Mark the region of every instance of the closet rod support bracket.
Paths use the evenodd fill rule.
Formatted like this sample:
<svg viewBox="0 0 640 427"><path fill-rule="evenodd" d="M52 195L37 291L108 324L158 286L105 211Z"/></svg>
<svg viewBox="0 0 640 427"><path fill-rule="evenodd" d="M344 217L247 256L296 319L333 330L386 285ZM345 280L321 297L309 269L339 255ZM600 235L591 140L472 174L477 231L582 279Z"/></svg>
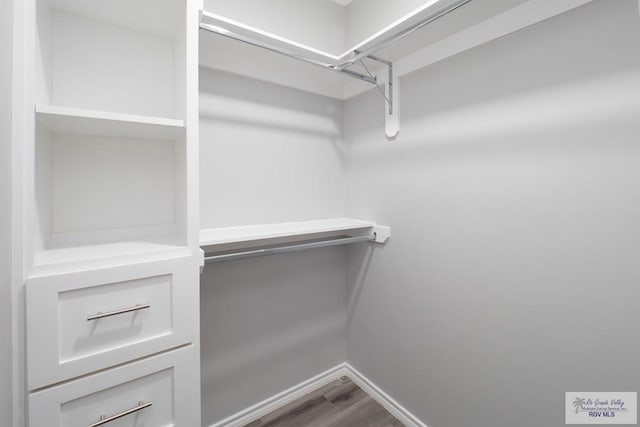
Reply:
<svg viewBox="0 0 640 427"><path fill-rule="evenodd" d="M392 62L373 55L368 55L367 58L383 64L387 67L387 81L384 88L385 102L385 133L388 139L393 139L399 134L399 82L394 70Z"/></svg>
<svg viewBox="0 0 640 427"><path fill-rule="evenodd" d="M373 240L375 243L384 244L389 239L391 235L391 231L390 227L386 226L381 226L375 225L372 230Z"/></svg>

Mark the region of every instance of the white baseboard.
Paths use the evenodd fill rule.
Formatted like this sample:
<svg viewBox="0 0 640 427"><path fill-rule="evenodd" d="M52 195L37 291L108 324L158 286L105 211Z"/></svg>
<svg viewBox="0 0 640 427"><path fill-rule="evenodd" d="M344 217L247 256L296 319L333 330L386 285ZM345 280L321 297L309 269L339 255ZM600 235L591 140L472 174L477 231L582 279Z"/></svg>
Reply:
<svg viewBox="0 0 640 427"><path fill-rule="evenodd" d="M414 415L387 394L357 370L347 363L343 363L288 389L216 423L209 427L241 427L254 421L273 411L282 407L310 393L343 376L348 377L407 427L428 427Z"/></svg>
<svg viewBox="0 0 640 427"><path fill-rule="evenodd" d="M262 401L252 406L214 424L209 427L240 427L252 422L271 412L284 406L311 392L316 390L331 382L336 380L343 376L348 375L348 371L345 362L332 368L318 375Z"/></svg>

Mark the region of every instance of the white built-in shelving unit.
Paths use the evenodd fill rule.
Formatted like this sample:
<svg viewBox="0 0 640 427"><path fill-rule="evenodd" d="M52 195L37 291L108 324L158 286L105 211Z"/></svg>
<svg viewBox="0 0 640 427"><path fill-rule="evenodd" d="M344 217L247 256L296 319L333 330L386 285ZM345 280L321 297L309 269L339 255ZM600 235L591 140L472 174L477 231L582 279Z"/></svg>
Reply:
<svg viewBox="0 0 640 427"><path fill-rule="evenodd" d="M150 425L199 425L199 323L198 276L202 258L198 244L198 25L201 0L24 0L18 27L24 39L24 93L21 100L24 129L21 147L22 168L13 172L20 184L24 226L15 251L22 253L25 317L26 366L19 376L25 380L24 398L28 403L27 425L88 425L133 409L138 421Z"/></svg>
<svg viewBox="0 0 640 427"><path fill-rule="evenodd" d="M37 86L34 94L35 126L35 143L33 153L33 195L31 255L27 254L35 269L53 263L70 265L77 259L111 257L116 243L127 253L150 252L187 246L188 148L186 121L187 107L186 21L184 1L166 1L108 2L86 2L75 0L36 0L34 78Z"/></svg>

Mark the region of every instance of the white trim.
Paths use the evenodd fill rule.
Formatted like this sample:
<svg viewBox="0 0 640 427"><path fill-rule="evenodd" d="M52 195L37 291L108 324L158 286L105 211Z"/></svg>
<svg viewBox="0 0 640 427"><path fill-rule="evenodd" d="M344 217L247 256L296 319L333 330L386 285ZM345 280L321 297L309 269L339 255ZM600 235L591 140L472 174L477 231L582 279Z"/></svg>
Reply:
<svg viewBox="0 0 640 427"><path fill-rule="evenodd" d="M351 380L407 427L428 427L424 423L361 373L348 363L342 363L322 373L239 412L209 426L212 427L239 427L250 423L314 391L343 376L347 376Z"/></svg>
<svg viewBox="0 0 640 427"><path fill-rule="evenodd" d="M338 379L343 376L348 375L347 365L343 363L332 368L320 374L264 400L250 407L209 426L212 427L240 427L252 422L273 411L280 408L329 383Z"/></svg>
<svg viewBox="0 0 640 427"><path fill-rule="evenodd" d="M34 89L34 68L35 6L35 1L13 1L12 89L11 93L12 103L11 133L12 189L11 211L12 231L11 235L12 253L11 278L12 288L12 332L11 343L13 356L12 365L13 426L26 427L26 404L27 396L24 360L25 352L25 320L23 290L26 268L30 261L26 256L27 251L25 247L29 230L27 226L28 222L25 216L28 211L27 172L26 151L30 149L34 127L34 119L29 115L33 111Z"/></svg>

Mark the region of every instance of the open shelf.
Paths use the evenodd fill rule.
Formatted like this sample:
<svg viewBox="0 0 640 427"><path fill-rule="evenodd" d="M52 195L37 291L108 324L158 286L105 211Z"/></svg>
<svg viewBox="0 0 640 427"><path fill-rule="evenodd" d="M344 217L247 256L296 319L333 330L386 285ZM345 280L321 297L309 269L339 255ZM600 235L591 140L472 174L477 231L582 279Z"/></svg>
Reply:
<svg viewBox="0 0 640 427"><path fill-rule="evenodd" d="M120 0L34 0L35 12L33 73L34 87L35 139L33 149L33 181L31 186L33 206L29 213L29 275L73 270L81 266L123 263L187 251L187 221L185 201L188 193L186 111L187 70L186 9L182 0Z"/></svg>
<svg viewBox="0 0 640 427"><path fill-rule="evenodd" d="M249 247L264 244L300 241L314 238L341 235L363 235L371 231L376 224L368 221L345 218L296 222L240 226L205 229L200 231L200 246L214 249L235 246Z"/></svg>
<svg viewBox="0 0 640 427"><path fill-rule="evenodd" d="M38 122L51 132L58 133L76 134L130 138L138 138L168 140L173 140L184 134L184 121L182 120L135 115L83 109L72 108L50 105L36 105L35 109Z"/></svg>
<svg viewBox="0 0 640 427"><path fill-rule="evenodd" d="M92 19L98 21L156 36L174 38L184 30L179 19L184 12L184 2L172 0L94 0L90 1L82 0L38 0L48 2L53 8L88 19Z"/></svg>
<svg viewBox="0 0 640 427"><path fill-rule="evenodd" d="M185 169L184 148L184 127L181 121L54 107L37 107L34 190L35 202L32 220L33 254L33 265L36 270L45 265L54 265L105 259L121 255L141 254L178 248L186 244L184 210L179 203L186 191L183 178Z"/></svg>
<svg viewBox="0 0 640 427"><path fill-rule="evenodd" d="M107 111L145 116L185 119L184 93L185 87L185 70L181 67L186 47L183 36L185 25L184 2L176 0L137 0L133 2L125 0L35 0L37 19L37 30L35 36L35 86L36 104L53 105L90 110ZM136 122L134 118L116 117L115 121Z"/></svg>

